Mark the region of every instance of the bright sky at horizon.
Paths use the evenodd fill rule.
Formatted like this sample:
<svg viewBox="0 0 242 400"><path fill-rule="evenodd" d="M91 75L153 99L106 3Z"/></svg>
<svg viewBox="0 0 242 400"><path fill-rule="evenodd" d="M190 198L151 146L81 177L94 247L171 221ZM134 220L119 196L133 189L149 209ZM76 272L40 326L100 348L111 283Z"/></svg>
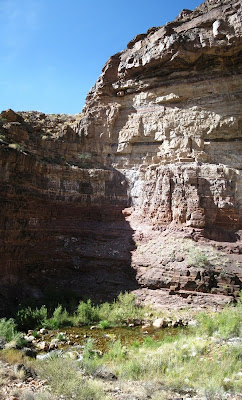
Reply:
<svg viewBox="0 0 242 400"><path fill-rule="evenodd" d="M152 26L161 26L177 17L182 9L195 9L203 0L152 0L148 2L144 0L123 0L119 2L104 0L100 1L96 0L0 0L0 110L11 108L17 111L37 110L47 113L63 113L74 114L82 111L87 93L94 84L101 72L103 66L110 56L126 48L127 43L138 34L145 32Z"/></svg>

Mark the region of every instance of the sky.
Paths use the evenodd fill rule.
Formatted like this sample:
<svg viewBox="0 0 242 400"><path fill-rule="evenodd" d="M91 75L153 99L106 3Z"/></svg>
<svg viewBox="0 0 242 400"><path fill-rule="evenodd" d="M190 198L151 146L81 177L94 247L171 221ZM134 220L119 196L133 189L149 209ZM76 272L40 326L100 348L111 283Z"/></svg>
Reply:
<svg viewBox="0 0 242 400"><path fill-rule="evenodd" d="M38 110L47 113L60 113L73 114L81 112L88 92L95 83L101 72L103 66L110 56L126 48L128 42L134 38L137 34L146 32L150 27L163 25L177 17L182 9L195 9L203 0L101 0L0 0L0 111L10 108L16 111Z"/></svg>

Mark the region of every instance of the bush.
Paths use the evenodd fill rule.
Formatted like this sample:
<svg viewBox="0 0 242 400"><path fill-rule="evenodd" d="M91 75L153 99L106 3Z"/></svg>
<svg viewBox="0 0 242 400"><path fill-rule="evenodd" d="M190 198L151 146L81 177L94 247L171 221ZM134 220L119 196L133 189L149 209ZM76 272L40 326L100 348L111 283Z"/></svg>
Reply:
<svg viewBox="0 0 242 400"><path fill-rule="evenodd" d="M54 311L52 317L45 321L43 325L48 328L51 329L56 329L60 327L67 326L72 324L72 320L67 311L66 310L65 308L64 310L60 304Z"/></svg>
<svg viewBox="0 0 242 400"><path fill-rule="evenodd" d="M81 301L79 304L77 311L75 315L75 325L89 325L93 323L97 322L100 320L98 307L95 307L92 303L90 299L86 302Z"/></svg>
<svg viewBox="0 0 242 400"><path fill-rule="evenodd" d="M203 268L208 267L210 266L210 262L206 254L203 252L201 250L192 248L192 249L189 250L188 260L188 265L191 266Z"/></svg>
<svg viewBox="0 0 242 400"><path fill-rule="evenodd" d="M27 307L19 310L17 313L16 320L19 328L22 329L26 330L31 329L37 329L41 327L46 325L48 312L46 306L43 305L39 310L38 308L32 309L31 307Z"/></svg>
<svg viewBox="0 0 242 400"><path fill-rule="evenodd" d="M242 303L238 303L237 307L233 307L229 306L224 308L221 312L213 313L207 314L209 313L200 313L197 318L199 325L199 329L198 327L199 332L204 333L210 336L216 333L223 338L227 338L231 336L239 336L241 333L242 306Z"/></svg>
<svg viewBox="0 0 242 400"><path fill-rule="evenodd" d="M0 320L0 337L2 337L7 341L5 342L10 342L14 337L16 334L16 324L14 320L12 318L8 320L5 319L7 318L3 318L1 319Z"/></svg>
<svg viewBox="0 0 242 400"><path fill-rule="evenodd" d="M124 293L120 293L116 301L111 304L105 303L100 306L99 313L102 319L108 321L110 325L119 325L127 322L131 322L137 319L140 320L144 318L145 309L135 305L135 296L131 293L126 292Z"/></svg>
<svg viewBox="0 0 242 400"><path fill-rule="evenodd" d="M99 322L98 327L102 329L106 329L110 327L110 323L106 320L103 320Z"/></svg>
<svg viewBox="0 0 242 400"><path fill-rule="evenodd" d="M120 341L119 339L109 345L109 350L107 354L107 358L112 360L115 361L121 361L125 359L126 357L127 352L125 347L122 346Z"/></svg>

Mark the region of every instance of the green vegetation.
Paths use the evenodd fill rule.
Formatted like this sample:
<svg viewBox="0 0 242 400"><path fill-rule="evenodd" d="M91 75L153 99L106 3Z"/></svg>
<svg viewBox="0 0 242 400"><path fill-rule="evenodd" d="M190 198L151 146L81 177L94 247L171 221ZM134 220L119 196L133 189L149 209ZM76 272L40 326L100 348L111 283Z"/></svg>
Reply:
<svg viewBox="0 0 242 400"><path fill-rule="evenodd" d="M228 391L239 392L242 388L242 380L240 371L241 365L241 345L237 338L240 330L242 307L240 302L237 307L227 307L222 312L198 315L199 327L189 328L175 336L167 336L161 341L156 341L148 335L143 344L135 342L128 348L121 345L119 339L110 344L109 351L101 358L95 353L92 342L92 352L88 351L88 357L83 357L83 368L95 375L95 370L103 366L108 366L121 381L136 380L142 382L149 380L155 382L160 381L168 387L178 390L189 388L196 390L202 390L208 399L215 399L214 395Z"/></svg>
<svg viewBox="0 0 242 400"><path fill-rule="evenodd" d="M3 319L0 319L0 337L4 338L7 343L9 343L9 348L13 347L14 348L22 348L26 343L22 333L17 331L17 327L15 321L12 319L6 320L5 318L1 318Z"/></svg>
<svg viewBox="0 0 242 400"><path fill-rule="evenodd" d="M117 377L119 386L128 389L133 381L142 389L149 382L157 389L152 391L150 396L152 400L166 398L162 391L165 387L175 391L189 390L198 391L205 399L226 399L226 392L240 392L242 388L240 330L242 311L242 303L240 300L236 306L227 306L221 312L199 313L197 317L197 326L180 329L174 336L167 333L162 340L157 340L152 336L146 336L142 344L136 341L132 345L123 346L119 338L111 340L107 351L103 354L95 348L96 344L94 339L88 337L82 352L82 360L72 360L56 353L44 361L36 360L26 360L21 353L16 350L1 350L0 357L10 362L23 362L32 367L42 379L48 379L52 394L79 400L98 399L107 399L104 394L105 385L95 379L101 371L110 371ZM144 311L136 306L132 295L126 293L119 296L113 304L105 303L96 307L89 301L80 303L75 313L71 316L59 305L50 317L45 306L40 309L27 308L18 313L24 323L36 323L41 325L52 326L66 324L70 322L77 324L98 322L103 327L110 323L121 324L125 321L144 316ZM16 325L13 319L8 320L2 319L0 323L0 335L5 337L8 342L16 337ZM59 333L58 340L65 340L64 334ZM42 395L49 399L48 392Z"/></svg>
<svg viewBox="0 0 242 400"><path fill-rule="evenodd" d="M241 327L242 315L242 308L241 303L236 307L225 307L222 312L214 313L210 314L205 312L198 314L197 319L199 323L198 332L204 334L211 336L212 335L216 335L224 339L235 336L240 336L242 332L241 333L242 325Z"/></svg>
<svg viewBox="0 0 242 400"><path fill-rule="evenodd" d="M88 381L84 379L80 370L76 362L66 359L56 357L52 357L52 358L44 363L39 362L34 366L37 370L39 375L44 379L48 379L48 382L55 394L62 395L66 399L70 398L76 400L100 400L104 399L104 396L100 386L97 383Z"/></svg>
<svg viewBox="0 0 242 400"><path fill-rule="evenodd" d="M17 332L16 329L16 324L14 320L12 319L6 320L6 318L2 318L1 320L0 318L0 337L2 337L8 342L10 342L15 336Z"/></svg>
<svg viewBox="0 0 242 400"><path fill-rule="evenodd" d="M78 156L79 159L82 160L90 160L91 158L91 153L85 152L81 153L79 153Z"/></svg>
<svg viewBox="0 0 242 400"><path fill-rule="evenodd" d="M40 308L34 308L28 307L22 308L17 312L16 320L19 330L37 329L44 327L50 329L55 329L66 326L81 326L99 323L98 327L102 329L112 326L124 325L127 321L131 322L137 319L143 319L147 310L136 305L134 297L131 293L121 293L113 303L105 303L95 306L89 299L87 302L81 301L73 314L69 314L66 309L60 305L54 309L52 314L45 305Z"/></svg>
<svg viewBox="0 0 242 400"><path fill-rule="evenodd" d="M17 312L16 319L18 326L18 328L22 330L33 329L37 329L41 327L46 325L47 319L48 310L47 310L46 306L43 305L40 309L37 308L33 309L30 307L22 308Z"/></svg>
<svg viewBox="0 0 242 400"><path fill-rule="evenodd" d="M210 265L210 263L208 257L204 252L199 249L194 248L190 248L189 251L187 261L188 265L191 266L203 268L209 267Z"/></svg>

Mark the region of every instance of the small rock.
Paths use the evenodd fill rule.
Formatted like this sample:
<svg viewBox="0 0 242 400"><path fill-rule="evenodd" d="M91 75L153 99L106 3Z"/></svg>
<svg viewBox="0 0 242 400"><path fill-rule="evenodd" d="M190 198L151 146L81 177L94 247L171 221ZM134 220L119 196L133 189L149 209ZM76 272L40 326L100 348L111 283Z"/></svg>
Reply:
<svg viewBox="0 0 242 400"><path fill-rule="evenodd" d="M17 349L18 345L17 347L17 343L16 340L13 340L11 341L7 343L6 342L5 349Z"/></svg>
<svg viewBox="0 0 242 400"><path fill-rule="evenodd" d="M21 350L21 351L25 357L26 356L32 358L36 358L37 353L36 352L35 350L34 350L26 347Z"/></svg>
<svg viewBox="0 0 242 400"><path fill-rule="evenodd" d="M71 352L67 352L66 355L67 357L73 360L77 360L79 357L78 353L73 351L69 351Z"/></svg>
<svg viewBox="0 0 242 400"><path fill-rule="evenodd" d="M45 335L43 334L48 334L48 330L45 328L41 328L39 331L40 334Z"/></svg>
<svg viewBox="0 0 242 400"><path fill-rule="evenodd" d="M102 369L98 369L95 374L96 376L97 377L98 377L102 379L113 380L117 380L117 376L107 369L105 368L100 368Z"/></svg>
<svg viewBox="0 0 242 400"><path fill-rule="evenodd" d="M197 321L195 320L191 320L189 321L188 322L188 326L195 327L197 326Z"/></svg>
<svg viewBox="0 0 242 400"><path fill-rule="evenodd" d="M59 343L58 339L52 339L49 346L49 350L53 350L58 348Z"/></svg>
<svg viewBox="0 0 242 400"><path fill-rule="evenodd" d="M24 338L28 343L30 343L34 341L35 340L34 336L30 335L25 335Z"/></svg>
<svg viewBox="0 0 242 400"><path fill-rule="evenodd" d="M2 337L0 337L0 349L4 349L5 345L6 345L6 340Z"/></svg>
<svg viewBox="0 0 242 400"><path fill-rule="evenodd" d="M48 346L46 342L44 341L41 342L36 344L36 347L40 350L47 350Z"/></svg>
<svg viewBox="0 0 242 400"><path fill-rule="evenodd" d="M168 326L168 324L166 320L162 318L160 318L156 319L153 323L153 327L158 328L164 328Z"/></svg>
<svg viewBox="0 0 242 400"><path fill-rule="evenodd" d="M124 95L124 91L120 91L118 92L117 93L118 98L119 97L123 97Z"/></svg>

